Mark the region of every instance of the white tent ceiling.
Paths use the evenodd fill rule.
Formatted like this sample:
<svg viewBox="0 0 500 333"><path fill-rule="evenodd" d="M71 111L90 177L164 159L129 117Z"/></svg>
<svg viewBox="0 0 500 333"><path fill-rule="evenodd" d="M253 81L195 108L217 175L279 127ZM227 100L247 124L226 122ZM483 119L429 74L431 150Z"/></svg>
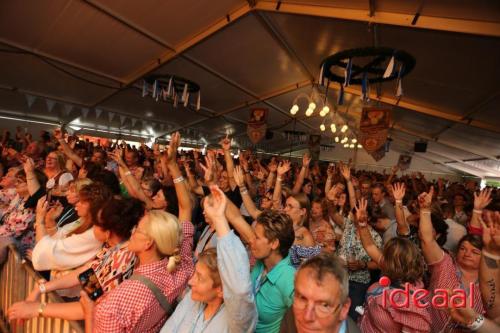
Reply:
<svg viewBox="0 0 500 333"><path fill-rule="evenodd" d="M260 106L270 109L268 126L276 135L258 146L270 152L289 151L290 144L282 134L286 129L318 134L322 118L299 116L296 125L288 110L299 92L311 93L312 82L318 77L320 63L327 56L345 49L376 45L393 47L407 51L417 59L416 68L403 80L404 96L397 105L394 83L383 83L379 98L381 105L393 107L392 150L402 152L411 151L415 139L429 140L428 153L416 155L438 165L445 165L454 170L482 177L499 177L500 137L500 2L496 0L442 0L438 1L354 0L245 1L241 0L157 0L137 1L87 0L6 1L0 2L0 107L2 114L16 114L31 119L49 119L68 122L80 116L82 109L103 109L99 119L92 110L84 122L119 128L123 131L139 130L153 121L166 132L179 129L196 138L203 137L212 143L228 131L243 139L250 108ZM168 74L185 77L198 83L202 92L202 111L194 111L141 97L140 82L146 74ZM346 88L346 104L338 109L355 125L363 105L360 87ZM57 107L49 113L43 98L58 101ZM329 101L335 104L337 86L331 85ZM40 97L28 108L26 94ZM64 112L64 104L75 105L71 112ZM372 88L372 103L378 96ZM324 135L324 142L332 138ZM110 120L109 111L115 116ZM412 24L418 12L418 20Z"/></svg>

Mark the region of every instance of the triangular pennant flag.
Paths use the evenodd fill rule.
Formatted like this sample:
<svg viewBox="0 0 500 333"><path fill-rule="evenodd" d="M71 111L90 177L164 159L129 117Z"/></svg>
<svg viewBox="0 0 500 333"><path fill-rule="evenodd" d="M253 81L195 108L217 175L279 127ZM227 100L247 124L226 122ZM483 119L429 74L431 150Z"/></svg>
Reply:
<svg viewBox="0 0 500 333"><path fill-rule="evenodd" d="M383 75L383 78L387 78L391 76L393 72L394 68L395 60L394 56L392 56L386 69Z"/></svg>
<svg viewBox="0 0 500 333"><path fill-rule="evenodd" d="M27 100L28 106L30 109L37 97L29 94L27 94L25 95Z"/></svg>
<svg viewBox="0 0 500 333"><path fill-rule="evenodd" d="M153 90L152 97L155 99L156 98L158 93L159 93L159 88L158 90L159 86L157 80L155 80L153 86Z"/></svg>
<svg viewBox="0 0 500 333"><path fill-rule="evenodd" d="M176 108L178 104L178 96L175 90L174 89L173 95L174 93L173 97L173 101L174 99L173 104L174 108Z"/></svg>
<svg viewBox="0 0 500 333"><path fill-rule="evenodd" d="M340 85L340 88L338 93L338 97L337 104L339 105L343 105L344 99L344 87L341 83Z"/></svg>
<svg viewBox="0 0 500 333"><path fill-rule="evenodd" d="M202 90L198 91L198 95L197 99L196 110L199 111L201 107L201 91Z"/></svg>
<svg viewBox="0 0 500 333"><path fill-rule="evenodd" d="M131 120L132 124L131 128L134 128L137 122L137 119L136 118L132 118Z"/></svg>
<svg viewBox="0 0 500 333"><path fill-rule="evenodd" d="M142 96L143 97L147 96L148 94L148 82L147 84L146 80L143 80Z"/></svg>
<svg viewBox="0 0 500 333"><path fill-rule="evenodd" d="M56 101L50 99L46 99L46 103L48 111L49 112L51 112L53 109L56 103Z"/></svg>
<svg viewBox="0 0 500 333"><path fill-rule="evenodd" d="M320 69L320 72L318 82L319 85L323 85L324 81L323 79L324 71L324 65L323 63Z"/></svg>
<svg viewBox="0 0 500 333"><path fill-rule="evenodd" d="M348 63L345 70L345 77L344 86L346 87L350 85L351 76L352 72L352 58L349 58Z"/></svg>
<svg viewBox="0 0 500 333"><path fill-rule="evenodd" d="M188 85L187 82L184 86L183 92L182 95L181 101L185 103L186 100L188 95Z"/></svg>
<svg viewBox="0 0 500 333"><path fill-rule="evenodd" d="M113 118L114 120L115 113L111 112L108 112L108 116L109 122L112 122Z"/></svg>
<svg viewBox="0 0 500 333"><path fill-rule="evenodd" d="M96 119L98 119L100 116L102 112L102 111L101 109L97 109L96 107L95 111L96 115Z"/></svg>
<svg viewBox="0 0 500 333"><path fill-rule="evenodd" d="M88 114L89 110L88 108L82 108L81 110L83 118L86 118Z"/></svg>
<svg viewBox="0 0 500 333"><path fill-rule="evenodd" d="M186 98L184 101L184 107L187 107L189 102L189 98L190 94L188 92Z"/></svg>
<svg viewBox="0 0 500 333"><path fill-rule="evenodd" d="M124 123L126 119L127 118L123 115L118 116L120 117L120 124L122 127Z"/></svg>
<svg viewBox="0 0 500 333"><path fill-rule="evenodd" d="M368 102L368 79L366 71L364 74L363 72L362 87L362 100L366 102L367 100Z"/></svg>
<svg viewBox="0 0 500 333"><path fill-rule="evenodd" d="M167 90L167 95L170 96L172 95L172 89L173 77L170 77Z"/></svg>
<svg viewBox="0 0 500 333"><path fill-rule="evenodd" d="M67 116L70 114L73 108L73 105L67 104L65 104L64 107L64 115Z"/></svg>
<svg viewBox="0 0 500 333"><path fill-rule="evenodd" d="M396 97L400 97L403 96L402 79L401 77L403 69L403 64L401 64L399 69L397 81L397 88Z"/></svg>

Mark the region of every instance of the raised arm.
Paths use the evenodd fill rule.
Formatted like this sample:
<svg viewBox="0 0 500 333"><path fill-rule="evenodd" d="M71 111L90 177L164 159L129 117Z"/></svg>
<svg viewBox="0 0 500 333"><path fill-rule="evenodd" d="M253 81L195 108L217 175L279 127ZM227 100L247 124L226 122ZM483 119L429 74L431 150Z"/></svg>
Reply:
<svg viewBox="0 0 500 333"><path fill-rule="evenodd" d="M282 205L281 199L282 195L281 193L282 189L282 183L284 175L290 170L290 161L286 160L281 162L280 163L277 169L277 176L275 185L272 200L273 198L273 208L276 209L280 209Z"/></svg>
<svg viewBox="0 0 500 333"><path fill-rule="evenodd" d="M331 162L327 169L327 179L325 183L325 190L324 188L325 193L328 193L332 186L334 174L335 174L335 164Z"/></svg>
<svg viewBox="0 0 500 333"><path fill-rule="evenodd" d="M54 136L58 141L63 149L63 153L70 159L79 167L82 167L83 163L83 159L78 155L74 152L74 151L65 140L64 138L64 134L60 128L54 130Z"/></svg>
<svg viewBox="0 0 500 333"><path fill-rule="evenodd" d="M296 181L292 190L292 193L296 194L300 192L311 160L311 158L308 153L307 153L303 155L302 164L302 166Z"/></svg>
<svg viewBox="0 0 500 333"><path fill-rule="evenodd" d="M474 207L472 217L470 222L470 226L474 228L481 229L482 227L482 212L485 207L488 206L491 201L491 188L485 188L478 194L474 192Z"/></svg>
<svg viewBox="0 0 500 333"><path fill-rule="evenodd" d="M249 192L245 185L243 173L240 167L236 166L234 170L234 178L236 183L239 188L242 199L245 207L250 215L255 220L262 213L256 206L254 202L250 196Z"/></svg>
<svg viewBox="0 0 500 333"><path fill-rule="evenodd" d="M40 185L36 176L34 163L32 159L28 157L23 165L24 170L26 175L27 185L30 196L35 194L40 188L41 184ZM45 186L45 184L42 185Z"/></svg>
<svg viewBox="0 0 500 333"><path fill-rule="evenodd" d="M181 222L191 221L192 217L192 204L187 187L180 171L179 167L177 163L177 150L180 144L181 137L178 131L172 135L170 144L164 154L163 158L167 165L169 171L173 179L175 189L178 200L179 210L179 215L178 217Z"/></svg>
<svg viewBox="0 0 500 333"><path fill-rule="evenodd" d="M500 212L496 212L489 216L483 225L483 246L479 272L479 281L482 298L487 312L487 316L499 323L500 323Z"/></svg>
<svg viewBox="0 0 500 333"><path fill-rule="evenodd" d="M246 221L241 214L239 209L228 199L226 210L226 218L230 223L236 230L247 244L253 244L256 238L255 233L253 229Z"/></svg>
<svg viewBox="0 0 500 333"><path fill-rule="evenodd" d="M432 186L427 194L426 192L420 194L418 198L420 210L419 236L421 243L421 248L425 259L428 264L433 264L440 261L443 256L443 251L440 247L435 239L434 234L431 218L431 211L430 209L434 190Z"/></svg>
<svg viewBox="0 0 500 333"><path fill-rule="evenodd" d="M406 236L410 233L410 229L408 224L405 218L403 208L403 200L405 193L405 183L395 183L392 187L392 193L394 197L395 201L395 213L397 225L397 231L398 235Z"/></svg>
<svg viewBox="0 0 500 333"><path fill-rule="evenodd" d="M387 186L388 186L393 183L392 182L392 181L397 173L397 172L399 169L400 168L396 165L391 168L391 173L388 177L384 184Z"/></svg>
<svg viewBox="0 0 500 333"><path fill-rule="evenodd" d="M347 165L342 164L341 163L340 168L342 175L346 181L349 195L349 199L350 207L355 207L356 205L356 199L355 190L352 182L351 181L351 174L350 167Z"/></svg>
<svg viewBox="0 0 500 333"><path fill-rule="evenodd" d="M253 183L253 179L252 176L249 171L248 157L248 152L241 152L239 156L239 160L240 164L244 173L246 184L252 198L257 194L257 191Z"/></svg>
<svg viewBox="0 0 500 333"><path fill-rule="evenodd" d="M234 179L234 163L233 158L231 155L231 140L227 134L224 139L220 141L220 145L222 146L224 154L229 183L232 190L234 190L237 185Z"/></svg>
<svg viewBox="0 0 500 333"><path fill-rule="evenodd" d="M360 238L363 246L366 252L372 260L380 265L382 257L383 257L382 253L375 243L368 228L368 224L367 203L368 205L367 199L361 198L358 205L355 206L356 212L356 226L359 232Z"/></svg>

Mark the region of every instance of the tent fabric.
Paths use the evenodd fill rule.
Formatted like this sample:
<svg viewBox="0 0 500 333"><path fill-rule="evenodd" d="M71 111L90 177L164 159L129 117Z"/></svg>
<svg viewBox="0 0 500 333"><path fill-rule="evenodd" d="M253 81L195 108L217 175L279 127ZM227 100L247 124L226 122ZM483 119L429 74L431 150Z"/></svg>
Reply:
<svg viewBox="0 0 500 333"><path fill-rule="evenodd" d="M90 127L98 125L130 133L143 131L152 124L157 136L178 129L194 139L203 138L212 143L227 133L232 133L242 148L249 144L245 137L250 108L261 107L269 109L268 127L275 134L272 140L263 141L256 147L267 152L289 152L290 143L283 132L294 130L316 135L323 120L317 112L310 119L305 117L302 109L294 120L289 111L295 97L301 92L311 94L313 81L318 79L320 62L329 55L345 49L376 45L406 50L416 58L417 66L403 81L404 95L398 103L395 96L396 81L380 85L381 102L374 101L376 87L371 87L373 104L392 108L391 149L396 153L412 152L414 141L421 139L428 140L428 153L415 153L415 158L424 160L437 168L482 177L500 177L500 119L498 112L500 101L500 2L488 0L455 2L451 0L426 2L415 25L411 24L422 1L375 0L371 9L368 1L335 0L259 1L228 0L208 1L164 1L58 0L53 1L1 1L0 6L0 115L16 115L32 119L44 119L55 123L77 121ZM201 87L201 111L196 111L141 97L141 79L147 74L174 74L197 82ZM363 105L360 86L345 92L345 103L336 110L355 128ZM322 152L323 160L351 154L339 145L330 152ZM328 101L335 106L338 92L331 86ZM326 130L321 141L330 144L333 135ZM58 102L51 112L47 109L47 99ZM26 94L37 97L29 108ZM67 115L64 111L64 104L75 105ZM100 117L95 117L95 107L103 111ZM91 110L83 120L81 109ZM111 122L107 115L110 111L116 114ZM127 119L122 125L119 115ZM164 133L159 129L163 123Z"/></svg>

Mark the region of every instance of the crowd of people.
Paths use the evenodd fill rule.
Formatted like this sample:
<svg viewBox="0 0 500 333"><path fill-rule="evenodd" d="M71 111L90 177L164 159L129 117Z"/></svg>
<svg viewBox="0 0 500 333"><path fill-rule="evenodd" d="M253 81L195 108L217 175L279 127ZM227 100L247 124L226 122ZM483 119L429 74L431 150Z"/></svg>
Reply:
<svg viewBox="0 0 500 333"><path fill-rule="evenodd" d="M203 156L198 150L180 151L180 133L173 133L168 146L141 144L138 148L118 141L104 145L91 143L55 129L53 133L43 132L38 140L19 130L13 138L5 131L1 141L0 238L0 266L5 262L9 246L15 246L42 276L26 299L11 305L7 312L13 326L19 320L41 317L84 320L86 332L214 332L302 333L405 332L500 332L500 190L487 187L481 190L476 181L427 180L421 173L404 174L395 166L389 174L356 170L347 163L322 163L305 154L301 161L243 151L235 158L231 153L231 138L223 138L216 149L209 149ZM41 294L57 292L65 302L42 303Z"/></svg>

